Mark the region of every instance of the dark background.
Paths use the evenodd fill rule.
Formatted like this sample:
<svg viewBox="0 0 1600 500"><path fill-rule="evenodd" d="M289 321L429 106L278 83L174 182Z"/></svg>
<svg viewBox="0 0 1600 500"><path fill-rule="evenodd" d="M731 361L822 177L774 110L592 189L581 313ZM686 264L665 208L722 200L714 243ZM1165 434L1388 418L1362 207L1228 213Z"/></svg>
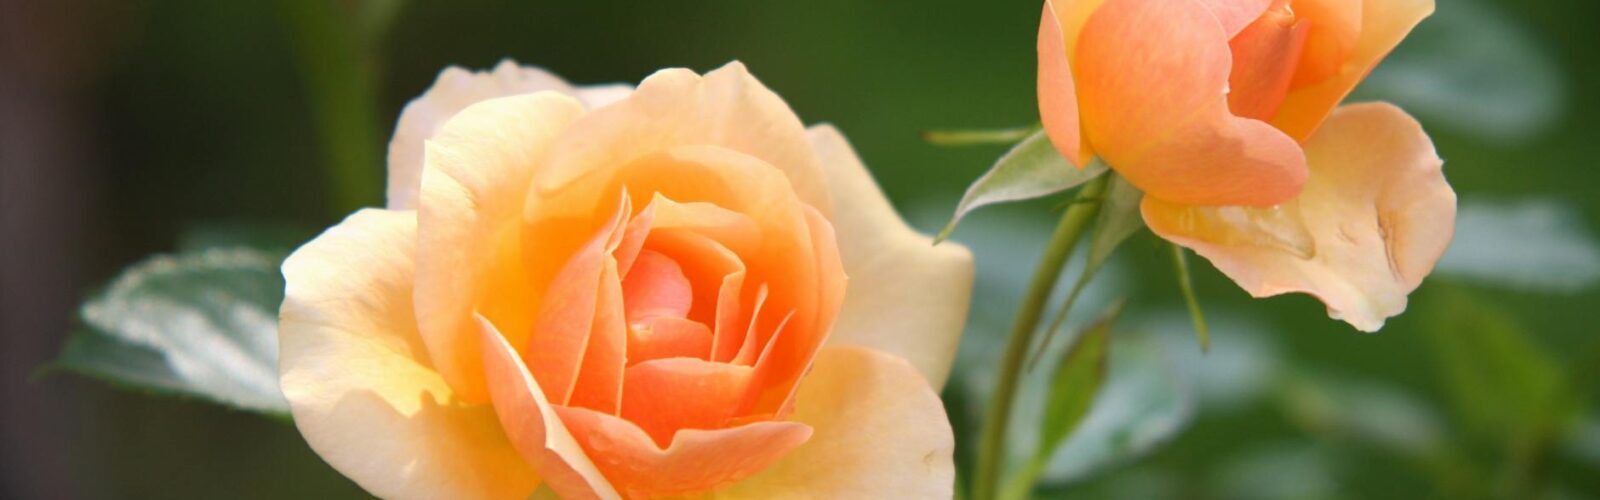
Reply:
<svg viewBox="0 0 1600 500"><path fill-rule="evenodd" d="M197 0L0 0L0 408L0 498L323 498L362 494L318 459L289 425L199 402L148 397L68 374L35 375L74 326L77 302L122 268L151 253L172 251L179 233L199 223L261 222L314 230L339 220L317 119L289 3ZM1591 411L1528 452L1503 428L1478 426L1465 405L1441 351L1486 322L1506 322L1516 345L1530 349L1581 393L1593 387L1600 295L1594 236L1600 221L1600 34L1600 3L1587 0L1438 0L1440 10L1360 95L1395 100L1418 116L1434 137L1463 206L1463 236L1488 249L1441 271L1413 295L1413 308L1378 335L1363 335L1326 318L1319 303L1302 296L1253 301L1201 260L1194 260L1201 297L1214 317L1243 318L1248 328L1213 322L1218 349L1269 339L1271 364L1293 368L1265 373L1271 394L1227 411L1202 411L1172 445L1084 484L1076 497L1267 498L1455 498L1492 492L1502 477L1531 469L1534 486L1504 495L1588 499L1600 494L1600 426ZM737 58L788 101L806 122L834 122L848 135L906 217L926 231L939 225L963 190L1004 148L939 148L918 139L921 129L1022 126L1037 121L1033 84L1038 1L532 2L472 0L396 2L392 24L360 52L375 91L375 148L381 147L401 107L449 63L484 69L505 57L547 68L575 82L636 82L657 68L683 65L703 72ZM1316 373L1383 386L1439 417L1432 428L1450 450L1419 461L1294 411L1297 376ZM1060 200L992 210L968 223L1002 231L967 228L956 235L978 250L981 282L968 344L1000 337L1015 294ZM1129 316L1169 314L1179 303L1165 256L1147 234L1131 241L1109 275L1135 304ZM1467 207L1492 216L1526 204L1551 207L1556 216L1467 227ZM1364 405L1333 405L1334 414L1373 415L1379 429L1411 429ZM981 393L956 380L947 394L969 402ZM1505 365L1478 352L1465 361L1491 372ZM365 170L379 193L381 165ZM357 2L343 1L333 11L348 14Z"/></svg>

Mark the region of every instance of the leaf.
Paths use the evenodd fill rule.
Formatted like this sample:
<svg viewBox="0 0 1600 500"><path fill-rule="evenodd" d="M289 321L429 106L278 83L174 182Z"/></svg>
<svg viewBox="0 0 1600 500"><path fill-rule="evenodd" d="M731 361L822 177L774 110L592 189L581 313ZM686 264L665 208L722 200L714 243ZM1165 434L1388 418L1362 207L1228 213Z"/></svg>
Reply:
<svg viewBox="0 0 1600 500"><path fill-rule="evenodd" d="M1337 440L1353 440L1379 448L1387 452L1420 458L1438 449L1445 441L1445 424L1439 414L1421 400L1397 388L1360 380L1347 376L1334 376L1327 374L1294 374L1286 377L1286 383L1279 390L1280 403L1291 420L1306 431L1331 436Z"/></svg>
<svg viewBox="0 0 1600 500"><path fill-rule="evenodd" d="M1434 270L1436 274L1463 278L1472 282L1517 290L1557 293L1576 293L1592 287L1600 280L1600 244L1578 208L1570 204L1542 198L1508 203L1463 202L1459 210L1453 242Z"/></svg>
<svg viewBox="0 0 1600 500"><path fill-rule="evenodd" d="M1011 479L1006 486L1005 498L1024 498L1033 489L1038 478L1058 447L1069 437L1091 408L1106 376L1110 326L1121 313L1124 301L1117 301L1110 309L1078 335L1058 363L1048 385L1035 453L1021 473Z"/></svg>
<svg viewBox="0 0 1600 500"><path fill-rule="evenodd" d="M997 160L990 169L970 186L960 202L953 216L936 238L939 242L947 238L962 218L975 209L993 204L1033 199L1064 191L1093 179L1106 171L1106 166L1097 159L1081 169L1074 166L1058 153L1042 130L1029 136Z"/></svg>
<svg viewBox="0 0 1600 500"><path fill-rule="evenodd" d="M1108 259L1123 242L1145 227L1139 207L1143 194L1122 176L1111 174L1095 225L1090 237L1090 249L1082 272L1049 325L1044 337L1029 364L1030 369L1041 359L1083 291Z"/></svg>
<svg viewBox="0 0 1600 500"><path fill-rule="evenodd" d="M1123 303L1119 302L1079 336L1058 365L1054 373L1046 402L1044 418L1041 426L1040 461L1046 460L1071 433L1089 409L1105 378L1110 327L1120 313Z"/></svg>
<svg viewBox="0 0 1600 500"><path fill-rule="evenodd" d="M105 291L86 302L79 312L88 329L72 336L54 366L132 387L197 397L246 410L279 415L287 414L287 405L277 385L277 310L283 298L284 282L278 270L277 256L246 248L214 249L152 257L125 270Z"/></svg>
<svg viewBox="0 0 1600 500"><path fill-rule="evenodd" d="M1195 388L1191 368L1183 365L1158 338L1133 332L1120 332L1110 339L1107 375L1093 406L1074 431L1055 451L1044 467L1041 482L1059 484L1087 479L1104 470L1131 462L1157 449L1178 435L1192 419L1196 408ZM1012 447L1043 441L1039 436L1018 435Z"/></svg>
<svg viewBox="0 0 1600 500"><path fill-rule="evenodd" d="M1558 123L1569 100L1569 86L1558 61L1549 56L1529 28L1518 24L1514 15L1481 1L1453 0L1416 28L1398 48L1362 84L1353 100L1388 100L1432 123L1437 123L1487 139L1514 144L1531 139Z"/></svg>
<svg viewBox="0 0 1600 500"><path fill-rule="evenodd" d="M1197 336L1202 351L1208 351L1210 344L1209 330L1202 310L1193 288L1190 269L1187 259L1187 250L1177 244L1170 244L1180 291L1183 297Z"/></svg>
<svg viewBox="0 0 1600 500"><path fill-rule="evenodd" d="M922 131L921 136L924 141L934 145L951 147L964 146L1003 144L1012 144L1024 139L1041 129L1039 124L1025 127L989 129L936 130Z"/></svg>
<svg viewBox="0 0 1600 500"><path fill-rule="evenodd" d="M1575 409L1566 404L1566 389L1560 364L1531 341L1530 335L1505 311L1463 290L1435 286L1422 304L1428 315L1427 327L1446 392L1454 408L1453 414L1463 419L1467 429L1488 440L1497 440L1516 433L1538 431L1563 424Z"/></svg>

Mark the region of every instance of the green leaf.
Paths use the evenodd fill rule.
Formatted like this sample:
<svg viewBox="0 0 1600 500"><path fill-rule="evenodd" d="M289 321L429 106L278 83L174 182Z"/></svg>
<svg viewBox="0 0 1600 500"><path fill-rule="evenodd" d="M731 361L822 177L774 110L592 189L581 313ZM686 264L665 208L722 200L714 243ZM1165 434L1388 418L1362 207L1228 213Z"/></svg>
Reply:
<svg viewBox="0 0 1600 500"><path fill-rule="evenodd" d="M287 414L287 405L278 387L277 360L277 310L283 299L284 282L278 270L280 259L272 254L246 248L216 249L152 257L127 269L103 292L87 301L79 312L87 328L70 338L54 367L108 380L123 386L196 397L242 409L277 415Z"/></svg>
<svg viewBox="0 0 1600 500"><path fill-rule="evenodd" d="M1039 125L1034 126L994 129L931 130L922 132L921 136L924 141L937 146L964 146L1006 144L1012 144L1024 139L1040 129Z"/></svg>
<svg viewBox="0 0 1600 500"><path fill-rule="evenodd" d="M1463 290L1447 287L1434 287L1420 304L1428 314L1427 329L1446 390L1455 409L1452 413L1464 419L1468 429L1486 440L1497 440L1514 433L1529 432L1567 420L1574 409L1563 403L1566 387L1561 365L1531 341L1531 336L1506 311Z"/></svg>
<svg viewBox="0 0 1600 500"><path fill-rule="evenodd" d="M1081 169L1074 166L1057 152L1042 130L1029 136L997 160L991 168L968 188L951 219L935 239L941 241L949 236L963 217L975 209L993 204L1033 199L1061 192L1092 180L1106 171L1106 166L1097 159Z"/></svg>
<svg viewBox="0 0 1600 500"><path fill-rule="evenodd" d="M1086 262L1081 274L1051 322L1030 363L1030 368L1038 363L1084 290L1107 260L1121 244L1145 227L1139 208L1143 193L1122 177L1116 174L1111 175L1093 231L1090 237L1090 247Z"/></svg>
<svg viewBox="0 0 1600 500"><path fill-rule="evenodd" d="M1192 321L1202 351L1208 351L1210 346L1209 331L1203 312L1193 288L1191 274L1187 259L1187 250L1177 244L1170 244L1179 287Z"/></svg>
<svg viewBox="0 0 1600 500"><path fill-rule="evenodd" d="M1081 332L1058 363L1049 383L1039 434L1040 438L1034 455L1022 472L1008 484L1008 498L1020 498L1030 491L1059 446L1069 437L1091 408L1106 377L1110 327L1122 310L1123 302L1118 301L1104 314Z"/></svg>
<svg viewBox="0 0 1600 500"><path fill-rule="evenodd" d="M1041 429L1041 443L1039 455L1046 460L1074 429L1089 409L1105 377L1109 335L1112 324L1121 311L1123 303L1118 302L1078 337L1059 363L1053 375Z"/></svg>

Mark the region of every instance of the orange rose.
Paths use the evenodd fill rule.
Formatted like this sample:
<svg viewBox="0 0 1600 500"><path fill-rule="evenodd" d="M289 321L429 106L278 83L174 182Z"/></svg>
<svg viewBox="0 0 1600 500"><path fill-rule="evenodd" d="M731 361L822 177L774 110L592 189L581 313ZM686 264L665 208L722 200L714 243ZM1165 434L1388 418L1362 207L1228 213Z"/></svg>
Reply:
<svg viewBox="0 0 1600 500"><path fill-rule="evenodd" d="M1453 234L1455 200L1429 138L1405 112L1386 104L1358 105L1335 111L1340 102L1416 24L1433 11L1433 0L1047 0L1039 36L1039 97L1042 120L1054 146L1080 167L1097 156L1145 193L1142 212L1151 230L1204 256L1253 295L1260 297L1299 291L1319 296L1332 315L1368 332L1378 330L1385 319L1404 310L1407 296L1431 270Z"/></svg>
<svg viewBox="0 0 1600 500"><path fill-rule="evenodd" d="M322 458L376 496L429 498L525 498L542 483L567 498L648 497L713 493L725 496L949 497L954 479L951 431L936 392L946 376L965 317L972 273L970 254L960 247L931 244L902 223L842 136L827 125L805 129L784 102L735 63L702 76L680 69L660 71L634 89L571 87L548 73L505 63L490 74L450 69L403 113L390 152L389 208L362 210L295 252L283 266L289 289L281 313L281 383L300 431Z"/></svg>

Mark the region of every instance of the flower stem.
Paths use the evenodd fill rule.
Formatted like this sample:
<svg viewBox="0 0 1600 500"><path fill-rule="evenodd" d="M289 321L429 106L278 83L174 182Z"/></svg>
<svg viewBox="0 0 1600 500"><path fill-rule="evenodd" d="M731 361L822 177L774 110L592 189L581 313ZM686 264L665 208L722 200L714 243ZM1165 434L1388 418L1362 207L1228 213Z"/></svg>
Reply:
<svg viewBox="0 0 1600 500"><path fill-rule="evenodd" d="M980 500L994 500L999 494L1000 476L1005 457L1006 437L1015 397L1027 354L1043 312L1066 263L1086 229L1095 218L1101 206L1099 201L1110 177L1103 175L1084 186L1077 195L1077 200L1068 207L1054 231L1019 307L1000 367L999 377L984 420L979 445L977 466L973 488L973 498Z"/></svg>

